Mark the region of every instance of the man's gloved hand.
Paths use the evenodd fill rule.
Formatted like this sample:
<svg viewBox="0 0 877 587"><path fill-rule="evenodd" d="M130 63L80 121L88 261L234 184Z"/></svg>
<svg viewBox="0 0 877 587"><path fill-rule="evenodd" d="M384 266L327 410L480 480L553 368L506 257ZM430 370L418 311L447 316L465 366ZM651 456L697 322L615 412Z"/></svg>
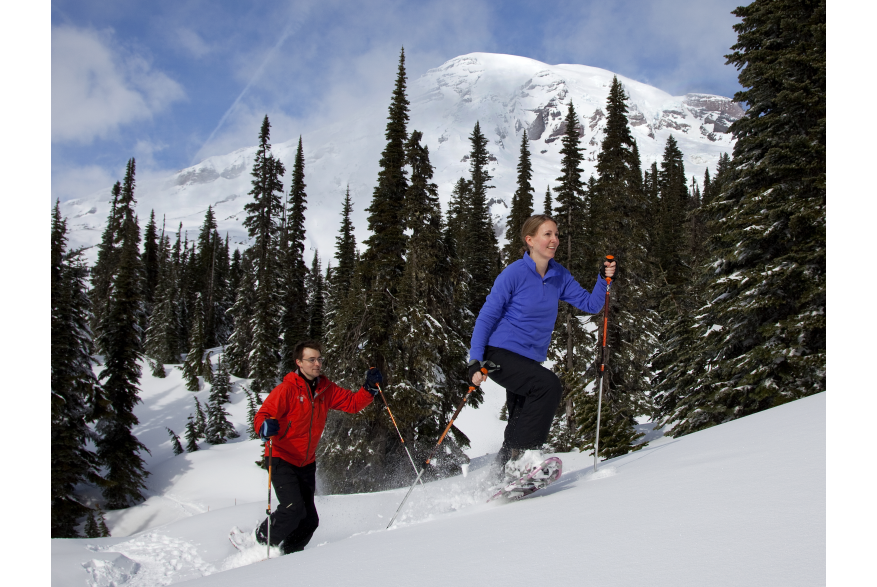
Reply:
<svg viewBox="0 0 877 587"><path fill-rule="evenodd" d="M279 430L279 423L277 419L269 418L264 420L262 425L259 431L259 435L262 441L266 441L270 438L278 434Z"/></svg>
<svg viewBox="0 0 877 587"><path fill-rule="evenodd" d="M612 256L606 256L600 264L599 273L601 278L605 279L608 278L613 279L618 270L618 265L617 260Z"/></svg>
<svg viewBox="0 0 877 587"><path fill-rule="evenodd" d="M382 373L378 369L374 367L365 372L365 382L363 386L373 397L379 393L378 383L379 384L383 383Z"/></svg>
<svg viewBox="0 0 877 587"><path fill-rule="evenodd" d="M491 373L500 369L500 366L490 361L483 361L471 360L468 365L468 378L469 382L479 386L483 379L476 384L472 377L479 373L483 373L482 368L487 370L487 373Z"/></svg>

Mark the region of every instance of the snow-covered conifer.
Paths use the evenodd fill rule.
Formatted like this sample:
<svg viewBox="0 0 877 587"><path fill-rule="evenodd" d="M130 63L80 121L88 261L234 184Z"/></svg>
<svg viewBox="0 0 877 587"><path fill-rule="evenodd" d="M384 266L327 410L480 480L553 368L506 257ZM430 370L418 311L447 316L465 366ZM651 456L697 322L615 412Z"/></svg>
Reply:
<svg viewBox="0 0 877 587"><path fill-rule="evenodd" d="M170 428L166 428L171 439L172 446L174 455L178 455L183 453L184 451L179 438Z"/></svg>
<svg viewBox="0 0 877 587"><path fill-rule="evenodd" d="M200 437L197 431L197 426L194 421L191 413L188 417L186 426L184 436L187 441L186 450L188 452L194 452L199 450L197 442Z"/></svg>
<svg viewBox="0 0 877 587"><path fill-rule="evenodd" d="M87 510L76 493L76 486L84 482L96 483L100 481L97 457L86 444L95 437L86 423L94 421L94 406L103 403L100 388L92 370L92 339L89 327L90 307L86 284L88 272L79 250L66 251L67 225L57 202L52 214L51 249L51 420L51 537L75 537L77 521Z"/></svg>
<svg viewBox="0 0 877 587"><path fill-rule="evenodd" d="M187 389L190 391L200 391L200 385L198 376L204 374L204 355L205 351L204 326L201 298L201 294L197 293L195 299L194 307L192 309L192 322L189 332L189 349L185 360L182 366L183 376L187 383Z"/></svg>
<svg viewBox="0 0 877 587"><path fill-rule="evenodd" d="M106 470L103 495L110 509L124 508L142 499L141 490L145 488L144 481L148 473L139 452L149 450L130 432L139 422L132 410L139 401L140 360L142 356L142 331L140 326L143 309L142 265L139 251L140 233L135 214L134 184L135 164L134 159L129 159L117 210L122 220L119 260L107 309L100 328L100 346L104 352L104 367L99 376L105 397L112 409L103 412L96 428L98 435L96 443L99 457Z"/></svg>

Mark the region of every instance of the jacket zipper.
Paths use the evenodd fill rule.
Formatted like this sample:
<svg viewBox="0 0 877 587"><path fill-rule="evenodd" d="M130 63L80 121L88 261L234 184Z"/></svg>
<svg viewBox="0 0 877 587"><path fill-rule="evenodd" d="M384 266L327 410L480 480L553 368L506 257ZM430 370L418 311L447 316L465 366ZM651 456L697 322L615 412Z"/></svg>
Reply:
<svg viewBox="0 0 877 587"><path fill-rule="evenodd" d="M309 460L310 456L310 448L312 440L312 430L314 414L315 401L319 393L315 393L310 401L311 401L311 414L309 427L308 440L305 463Z"/></svg>

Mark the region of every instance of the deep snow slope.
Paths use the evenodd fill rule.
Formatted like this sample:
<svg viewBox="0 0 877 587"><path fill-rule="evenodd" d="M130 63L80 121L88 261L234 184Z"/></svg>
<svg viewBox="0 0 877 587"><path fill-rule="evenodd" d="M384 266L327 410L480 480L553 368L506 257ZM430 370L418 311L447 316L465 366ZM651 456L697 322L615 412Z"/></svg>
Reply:
<svg viewBox="0 0 877 587"><path fill-rule="evenodd" d="M489 142L494 189L489 192L496 229L502 235L514 187L522 132L527 129L534 170L535 206L539 212L547 186L555 186L560 166L560 137L565 130L563 121L571 100L579 116L585 159L583 180L594 174L605 122L605 103L614 73L585 65L550 65L519 56L476 53L456 57L418 77L410 71L408 94L411 105L409 130L421 130L430 153L442 204L446 211L454 182L469 174L469 137L477 120ZM367 237L367 211L377 176L391 89L387 88L387 106L351 113L349 118L303 136L308 203L306 226L308 247L320 249L322 258L332 257L345 188L349 185L353 199L353 220L359 244ZM701 182L707 167L714 171L720 154L733 151L733 140L727 129L744 111L728 98L703 94L673 95L619 75L629 97L629 120L640 150L643 170L661 159L668 136L674 135L684 156L686 172ZM139 220L145 225L153 209L160 225L165 215L167 230L175 233L179 224L194 238L209 204L215 208L220 233L228 232L233 243L246 243L243 207L248 201L255 146L208 159L168 177L138 181L137 193ZM93 196L61 203L61 213L70 219L70 246L97 245L109 211L110 185ZM274 151L291 173L298 137L275 137ZM97 252L92 248L87 254L94 260ZM254 145L259 129L253 128Z"/></svg>
<svg viewBox="0 0 877 587"><path fill-rule="evenodd" d="M486 467L417 488L393 529L384 529L406 490L317 498L322 524L305 552L261 562L262 550L237 553L227 541L227 532L234 524L249 531L264 516L266 475L251 464L259 443L248 441L157 461L151 467L168 500L172 494L187 503L216 504L205 510L156 527L131 511L152 529L125 537L52 541L53 586L163 585L182 582L213 587L293 584L367 587L381 585L635 585L824 585L826 580L825 551L825 397L823 393L678 439L660 438L641 451L601 463L595 474L592 458L584 454L562 454L565 468L563 478L543 492L514 503L485 503L484 478ZM124 526L124 515L112 520L114 532ZM154 394L175 401L176 390ZM235 506L230 500L238 491L245 493Z"/></svg>

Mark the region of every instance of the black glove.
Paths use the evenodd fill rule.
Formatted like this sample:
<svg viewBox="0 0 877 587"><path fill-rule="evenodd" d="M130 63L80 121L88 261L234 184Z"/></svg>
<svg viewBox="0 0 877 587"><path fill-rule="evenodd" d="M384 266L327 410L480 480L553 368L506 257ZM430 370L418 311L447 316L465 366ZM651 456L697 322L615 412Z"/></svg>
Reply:
<svg viewBox="0 0 877 587"><path fill-rule="evenodd" d="M263 423L259 431L259 435L262 441L267 441L271 437L277 435L279 431L279 424L278 420L271 418L267 418Z"/></svg>
<svg viewBox="0 0 877 587"><path fill-rule="evenodd" d="M471 385L472 381L472 377L483 369L486 369L488 374L500 369L500 366L490 361L483 361L471 360L468 365L468 380Z"/></svg>
<svg viewBox="0 0 877 587"><path fill-rule="evenodd" d="M607 255L604 259L600 261L599 272L600 278L606 279L606 275L605 271L608 267L604 264L606 260L607 261L615 263L615 272L611 279L615 279L618 273L619 269L619 265L617 259L610 255Z"/></svg>
<svg viewBox="0 0 877 587"><path fill-rule="evenodd" d="M365 382L363 386L373 397L380 392L377 384L383 383L382 373L376 368L370 368L365 374Z"/></svg>

